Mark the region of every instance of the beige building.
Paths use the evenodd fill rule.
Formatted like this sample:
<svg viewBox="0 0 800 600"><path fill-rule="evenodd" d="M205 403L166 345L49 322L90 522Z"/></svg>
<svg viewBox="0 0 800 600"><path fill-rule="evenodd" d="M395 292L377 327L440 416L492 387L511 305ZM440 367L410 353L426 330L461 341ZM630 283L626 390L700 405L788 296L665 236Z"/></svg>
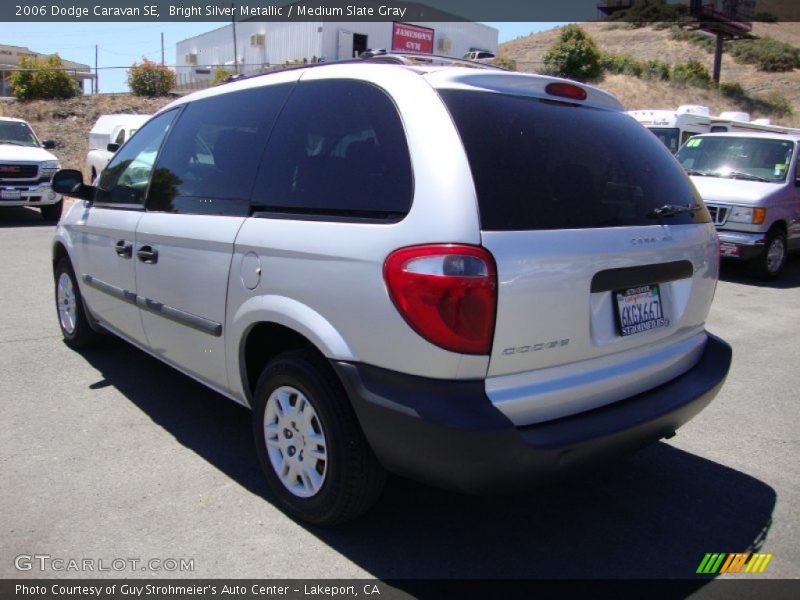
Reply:
<svg viewBox="0 0 800 600"><path fill-rule="evenodd" d="M38 57L43 57L47 55L33 51L26 47L6 45L0 44L0 97L8 96L12 95L7 79L11 72L16 69L21 57L27 56ZM67 60L62 58L64 67L78 83L81 89L85 92L87 91L84 87L84 81L89 81L89 91L93 91L95 84L95 76L91 71L91 66Z"/></svg>

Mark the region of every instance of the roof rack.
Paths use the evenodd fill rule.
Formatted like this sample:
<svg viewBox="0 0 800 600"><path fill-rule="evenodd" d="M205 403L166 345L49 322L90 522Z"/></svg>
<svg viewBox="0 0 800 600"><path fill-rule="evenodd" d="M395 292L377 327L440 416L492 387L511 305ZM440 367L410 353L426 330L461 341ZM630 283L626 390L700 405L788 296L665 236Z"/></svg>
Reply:
<svg viewBox="0 0 800 600"><path fill-rule="evenodd" d="M359 57L328 62L322 61L314 63L294 64L276 68L265 72L231 75L218 85L223 85L234 82L292 70L313 68L336 64L362 64L368 62L373 63L394 64L406 66L457 66L480 69L507 70L501 67L489 64L440 55L411 53L412 52L389 52L384 49L364 51Z"/></svg>
<svg viewBox="0 0 800 600"><path fill-rule="evenodd" d="M506 70L501 67L495 65L441 55L415 53L411 52L390 52L384 49L377 49L364 51L356 60L375 62L390 63L414 66L456 66L483 69Z"/></svg>

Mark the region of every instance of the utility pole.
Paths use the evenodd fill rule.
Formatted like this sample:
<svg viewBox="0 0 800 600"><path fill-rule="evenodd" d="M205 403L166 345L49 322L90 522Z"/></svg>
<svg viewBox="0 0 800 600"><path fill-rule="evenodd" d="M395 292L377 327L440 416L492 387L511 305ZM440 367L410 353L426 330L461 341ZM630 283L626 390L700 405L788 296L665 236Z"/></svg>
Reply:
<svg viewBox="0 0 800 600"><path fill-rule="evenodd" d="M719 31L716 34L716 38L715 53L713 67L713 79L715 83L719 84L721 76L722 56L724 48L723 44L724 40L723 32Z"/></svg>
<svg viewBox="0 0 800 600"><path fill-rule="evenodd" d="M238 74L239 72L238 64L237 47L236 33L235 20L235 6L232 2L231 6L232 8L232 28L233 38L234 60L234 65L235 73Z"/></svg>
<svg viewBox="0 0 800 600"><path fill-rule="evenodd" d="M165 64L164 42L164 34L165 33L161 32L161 65L164 66Z"/></svg>
<svg viewBox="0 0 800 600"><path fill-rule="evenodd" d="M95 45L95 74L94 91L95 95L99 93L99 82L98 59L98 45Z"/></svg>

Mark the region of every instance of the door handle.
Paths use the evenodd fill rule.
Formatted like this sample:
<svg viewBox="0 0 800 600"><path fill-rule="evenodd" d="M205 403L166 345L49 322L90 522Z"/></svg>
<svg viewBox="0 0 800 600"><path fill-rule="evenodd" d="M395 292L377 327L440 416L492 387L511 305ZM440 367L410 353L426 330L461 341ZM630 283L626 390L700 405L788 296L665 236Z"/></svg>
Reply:
<svg viewBox="0 0 800 600"><path fill-rule="evenodd" d="M133 244L125 240L119 240L115 245L115 250L117 254L121 257L128 259L132 257L133 248Z"/></svg>
<svg viewBox="0 0 800 600"><path fill-rule="evenodd" d="M137 252L137 256L141 262L148 264L153 264L157 263L158 259L158 251L149 245L144 245L139 248Z"/></svg>

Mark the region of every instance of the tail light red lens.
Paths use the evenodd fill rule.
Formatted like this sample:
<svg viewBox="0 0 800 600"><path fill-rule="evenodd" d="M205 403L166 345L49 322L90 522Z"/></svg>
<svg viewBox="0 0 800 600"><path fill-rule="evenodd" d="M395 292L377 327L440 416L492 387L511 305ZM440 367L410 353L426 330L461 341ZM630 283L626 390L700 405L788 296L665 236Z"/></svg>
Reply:
<svg viewBox="0 0 800 600"><path fill-rule="evenodd" d="M554 82L547 85L545 88L546 93L556 96L577 100L586 100L587 96L586 90L576 85L563 82Z"/></svg>
<svg viewBox="0 0 800 600"><path fill-rule="evenodd" d="M455 244L437 244L403 248L390 254L384 265L384 276L390 296L400 313L413 329L427 340L445 349L466 354L486 354L490 352L495 321L497 298L497 279L494 261L490 253L481 247Z"/></svg>

